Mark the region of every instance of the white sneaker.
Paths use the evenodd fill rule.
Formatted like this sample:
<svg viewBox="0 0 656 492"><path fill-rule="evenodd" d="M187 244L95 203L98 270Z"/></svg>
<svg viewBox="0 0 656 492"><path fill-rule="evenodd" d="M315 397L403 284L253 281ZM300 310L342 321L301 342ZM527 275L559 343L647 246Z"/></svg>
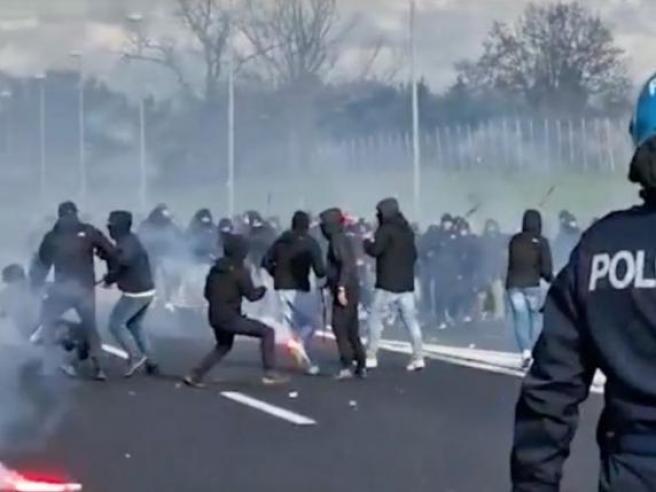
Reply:
<svg viewBox="0 0 656 492"><path fill-rule="evenodd" d="M449 327L448 326L446 322L442 322L438 327L439 330L445 330Z"/></svg>
<svg viewBox="0 0 656 492"><path fill-rule="evenodd" d="M415 372L423 370L426 366L425 361L422 357L422 359L418 359L414 360L414 359L408 364L407 369L408 372Z"/></svg>
<svg viewBox="0 0 656 492"><path fill-rule="evenodd" d="M311 365L306 371L306 374L310 376L317 376L320 374L320 370L319 366L315 365Z"/></svg>
<svg viewBox="0 0 656 492"><path fill-rule="evenodd" d="M174 304L170 302L166 302L164 306L165 309L170 312L173 313L176 311L176 308Z"/></svg>
<svg viewBox="0 0 656 492"><path fill-rule="evenodd" d="M366 362L366 368L369 369L374 369L378 368L378 359L375 357L367 357Z"/></svg>

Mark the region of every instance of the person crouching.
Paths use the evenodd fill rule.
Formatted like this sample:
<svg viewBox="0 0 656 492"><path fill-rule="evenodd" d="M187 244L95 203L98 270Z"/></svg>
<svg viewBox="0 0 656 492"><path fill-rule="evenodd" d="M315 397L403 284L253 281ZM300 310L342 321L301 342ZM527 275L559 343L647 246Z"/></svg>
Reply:
<svg viewBox="0 0 656 492"><path fill-rule="evenodd" d="M205 297L209 304L209 321L216 337L216 345L208 355L183 380L186 385L193 387L202 387L203 378L233 349L235 335L241 335L260 339L260 346L264 375L262 380L263 384L278 384L287 381L275 372L275 333L274 329L260 322L244 316L242 312L242 299L254 302L261 300L266 292L266 287L255 287L245 264L245 260L248 254L248 243L244 237L239 235L226 234L223 238L224 244L224 257L218 260L209 272L205 287Z"/></svg>

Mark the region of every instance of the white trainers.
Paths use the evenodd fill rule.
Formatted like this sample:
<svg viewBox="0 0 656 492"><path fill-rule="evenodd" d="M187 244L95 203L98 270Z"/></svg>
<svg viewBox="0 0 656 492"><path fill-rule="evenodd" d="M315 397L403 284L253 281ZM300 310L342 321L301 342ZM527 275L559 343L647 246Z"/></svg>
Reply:
<svg viewBox="0 0 656 492"><path fill-rule="evenodd" d="M407 372L415 372L423 370L426 366L425 361L424 359L418 359L414 360L414 359L408 364L407 368Z"/></svg>
<svg viewBox="0 0 656 492"><path fill-rule="evenodd" d="M306 371L306 374L309 376L317 376L320 374L320 370L319 366L315 365L310 365Z"/></svg>
<svg viewBox="0 0 656 492"><path fill-rule="evenodd" d="M374 369L378 368L378 359L375 357L367 357L366 362L366 368L369 369Z"/></svg>

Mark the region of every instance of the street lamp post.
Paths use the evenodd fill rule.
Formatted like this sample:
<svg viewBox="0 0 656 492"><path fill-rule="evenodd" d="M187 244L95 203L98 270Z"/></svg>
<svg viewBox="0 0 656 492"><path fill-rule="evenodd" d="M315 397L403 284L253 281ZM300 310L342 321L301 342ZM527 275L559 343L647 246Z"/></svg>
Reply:
<svg viewBox="0 0 656 492"><path fill-rule="evenodd" d="M147 135L146 96L143 94L139 94L139 202L142 213L146 213L148 204L148 191L147 154ZM132 13L126 16L126 20L132 24L139 30L145 18L142 13ZM142 55L142 48L139 44L139 55Z"/></svg>
<svg viewBox="0 0 656 492"><path fill-rule="evenodd" d="M39 195L42 208L45 206L46 187L47 175L46 148L46 74L40 74L35 77L39 87L39 173Z"/></svg>
<svg viewBox="0 0 656 492"><path fill-rule="evenodd" d="M86 103L85 98L85 82L83 60L83 54L80 52L71 52L70 56L78 61L79 84L78 89L78 142L79 174L80 200L82 207L86 206L87 200L88 180L86 158L86 136L85 107Z"/></svg>
<svg viewBox="0 0 656 492"><path fill-rule="evenodd" d="M410 0L410 38L411 60L412 107L412 120L413 174L413 191L415 218L418 222L421 220L421 154L420 131L418 91L417 68L416 37L416 0Z"/></svg>
<svg viewBox="0 0 656 492"><path fill-rule="evenodd" d="M4 103L2 105L5 118L4 129L4 150L5 158L9 163L10 157L11 134L10 129L11 119L9 102L13 94L8 90L4 90L0 93L0 97Z"/></svg>
<svg viewBox="0 0 656 492"><path fill-rule="evenodd" d="M227 41L227 59L228 81L228 95L227 118L228 122L227 147L228 175L227 181L228 207L229 216L233 217L235 213L235 88L234 84L235 80L235 72L234 53L232 44L234 7L231 0L229 6L230 10L229 29Z"/></svg>

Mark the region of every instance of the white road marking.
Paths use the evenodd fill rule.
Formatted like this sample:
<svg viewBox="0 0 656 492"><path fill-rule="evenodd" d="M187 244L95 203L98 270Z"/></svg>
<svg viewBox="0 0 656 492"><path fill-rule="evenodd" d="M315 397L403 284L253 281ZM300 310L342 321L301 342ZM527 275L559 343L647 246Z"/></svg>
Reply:
<svg viewBox="0 0 656 492"><path fill-rule="evenodd" d="M288 410L251 397L239 392L228 392L221 392L222 396L228 399L242 404L258 410L296 425L302 426L317 425L316 421L310 418Z"/></svg>
<svg viewBox="0 0 656 492"><path fill-rule="evenodd" d="M102 350L107 353L116 357L120 358L124 360L128 360L130 358L129 357L128 353L121 349L117 347L107 344L103 344L102 346Z"/></svg>
<svg viewBox="0 0 656 492"><path fill-rule="evenodd" d="M521 358L519 354L498 351L453 347L434 344L424 344L425 357L455 365L516 377L523 378L525 374L520 368ZM412 355L412 348L409 342L386 340L381 340L380 348L386 351L408 355ZM592 393L603 394L606 377L599 371L595 376L591 389ZM335 339L331 332L321 331L316 333L320 338Z"/></svg>

